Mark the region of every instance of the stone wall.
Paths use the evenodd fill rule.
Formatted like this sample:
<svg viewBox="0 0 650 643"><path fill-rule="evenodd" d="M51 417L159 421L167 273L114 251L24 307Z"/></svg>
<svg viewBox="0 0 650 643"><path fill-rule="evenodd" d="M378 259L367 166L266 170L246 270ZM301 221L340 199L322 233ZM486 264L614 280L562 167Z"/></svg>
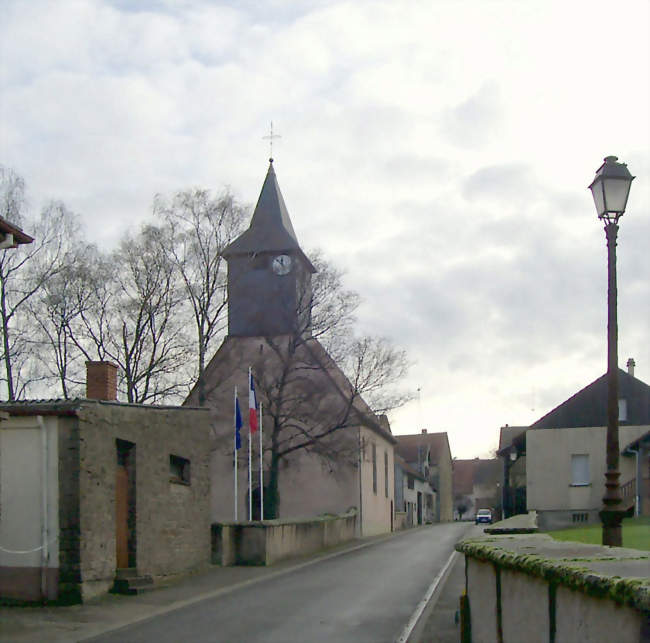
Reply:
<svg viewBox="0 0 650 643"><path fill-rule="evenodd" d="M209 433L208 413L202 410L144 406L85 401L78 412L79 457L79 566L83 600L107 591L113 582L116 566L115 484L117 464L117 439L132 444L133 470L135 481L135 535L131 557L139 573L159 577L183 572L208 564L210 559L210 536L209 503L210 490L208 465ZM170 454L190 461L190 484L177 481L170 475ZM71 432L70 448L73 455L75 440ZM76 474L72 470L69 474L74 479Z"/></svg>
<svg viewBox="0 0 650 643"><path fill-rule="evenodd" d="M229 565L269 565L284 559L302 556L326 549L351 540L355 538L357 513L355 509L338 516L324 516L312 519L298 520L277 520L246 523L217 523L212 525L212 562L216 564Z"/></svg>
<svg viewBox="0 0 650 643"><path fill-rule="evenodd" d="M463 610L461 631L465 633L464 643L494 642L506 643L524 641L541 643L567 641L634 643L647 640L650 635L650 580L647 573L650 562L648 552L556 541L546 535L530 535L495 536L459 542L455 549L465 554L467 607Z"/></svg>

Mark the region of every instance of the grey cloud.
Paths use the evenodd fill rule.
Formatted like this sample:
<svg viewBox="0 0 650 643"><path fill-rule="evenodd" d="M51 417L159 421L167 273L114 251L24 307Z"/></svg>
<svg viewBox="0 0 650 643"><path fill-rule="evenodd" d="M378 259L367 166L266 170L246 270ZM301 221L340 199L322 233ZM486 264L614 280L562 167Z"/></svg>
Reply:
<svg viewBox="0 0 650 643"><path fill-rule="evenodd" d="M468 148L481 146L488 141L498 135L503 119L503 110L499 88L497 84L492 82L484 85L474 94L459 104L443 113L441 123L441 135L454 144Z"/></svg>

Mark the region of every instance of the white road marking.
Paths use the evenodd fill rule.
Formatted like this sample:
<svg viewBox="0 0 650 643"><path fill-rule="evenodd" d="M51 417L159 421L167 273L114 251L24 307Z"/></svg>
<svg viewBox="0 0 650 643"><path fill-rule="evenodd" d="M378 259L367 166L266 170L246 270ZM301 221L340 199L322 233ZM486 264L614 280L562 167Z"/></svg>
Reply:
<svg viewBox="0 0 650 643"><path fill-rule="evenodd" d="M419 603L400 635L394 643L406 643L427 605L442 579L444 578L447 571L456 559L458 552L453 551L451 555L441 570L435 578L427 590L423 598Z"/></svg>

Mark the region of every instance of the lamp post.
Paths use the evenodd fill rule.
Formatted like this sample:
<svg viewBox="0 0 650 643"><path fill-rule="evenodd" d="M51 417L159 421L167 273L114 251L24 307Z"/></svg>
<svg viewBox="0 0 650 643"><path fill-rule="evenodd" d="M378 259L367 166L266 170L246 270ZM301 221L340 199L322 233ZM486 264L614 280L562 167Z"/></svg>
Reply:
<svg viewBox="0 0 650 643"><path fill-rule="evenodd" d="M607 417L605 492L600 516L602 524L602 544L610 546L622 546L621 522L625 512L622 507L622 499L619 482L619 476L618 383L618 348L616 256L616 244L619 218L624 214L631 184L633 177L625 164L619 162L616 156L607 156L589 187L592 193L598 216L605 223L608 257L608 348L607 371L608 398Z"/></svg>

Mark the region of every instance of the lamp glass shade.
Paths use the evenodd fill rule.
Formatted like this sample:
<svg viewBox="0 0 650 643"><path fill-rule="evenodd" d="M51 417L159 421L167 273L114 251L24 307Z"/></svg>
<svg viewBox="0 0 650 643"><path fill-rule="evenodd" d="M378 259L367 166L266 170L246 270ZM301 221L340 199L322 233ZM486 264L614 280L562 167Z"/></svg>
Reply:
<svg viewBox="0 0 650 643"><path fill-rule="evenodd" d="M603 189L606 212L618 213L621 214L625 212L626 206L631 184L631 180L616 177L618 178L605 178L603 181Z"/></svg>
<svg viewBox="0 0 650 643"><path fill-rule="evenodd" d="M589 187L592 193L597 212L599 218L617 220L625 211L631 183L634 178L630 173L626 165L618 162L617 156L607 156L603 165L598 170L593 182Z"/></svg>
<svg viewBox="0 0 650 643"><path fill-rule="evenodd" d="M602 217L605 212L605 200L603 190L603 184L602 180L595 180L590 187L594 201L598 216L598 217Z"/></svg>

